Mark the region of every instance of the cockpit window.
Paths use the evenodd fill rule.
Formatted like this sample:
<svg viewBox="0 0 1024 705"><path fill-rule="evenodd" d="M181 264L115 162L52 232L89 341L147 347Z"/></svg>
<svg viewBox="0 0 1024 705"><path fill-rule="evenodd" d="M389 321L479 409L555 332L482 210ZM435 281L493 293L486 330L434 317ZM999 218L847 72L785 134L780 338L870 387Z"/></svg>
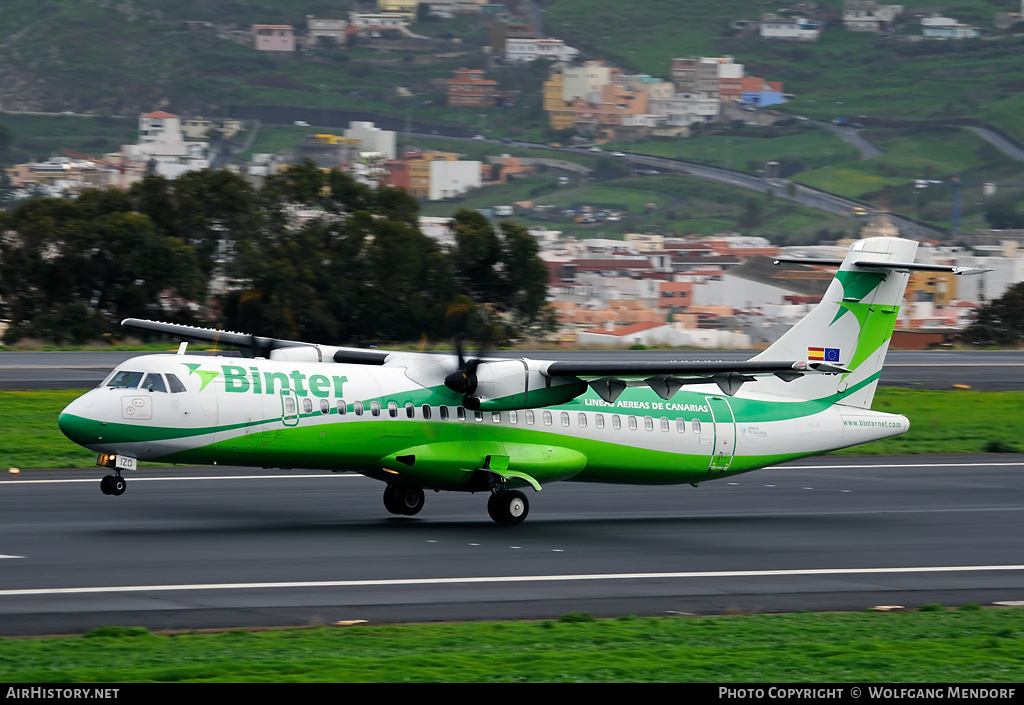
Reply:
<svg viewBox="0 0 1024 705"><path fill-rule="evenodd" d="M187 391L182 382L172 373L168 373L166 376L171 393L179 393Z"/></svg>
<svg viewBox="0 0 1024 705"><path fill-rule="evenodd" d="M148 373L142 383L142 388L152 392L159 392L166 393L167 390L163 378L160 374L152 373Z"/></svg>
<svg viewBox="0 0 1024 705"><path fill-rule="evenodd" d="M107 387L128 388L133 388L138 387L143 376L143 372L135 372L122 370L115 373L107 383Z"/></svg>

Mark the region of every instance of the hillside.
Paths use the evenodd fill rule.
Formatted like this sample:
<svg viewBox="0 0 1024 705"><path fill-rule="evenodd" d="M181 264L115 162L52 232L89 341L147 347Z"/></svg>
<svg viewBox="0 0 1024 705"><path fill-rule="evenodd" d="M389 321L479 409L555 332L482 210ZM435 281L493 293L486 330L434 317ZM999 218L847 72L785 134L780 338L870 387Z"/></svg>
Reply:
<svg viewBox="0 0 1024 705"><path fill-rule="evenodd" d="M304 32L306 15L343 18L357 4L351 0L310 0L288 3L260 0L225 3L149 0L6 0L0 4L0 106L3 110L88 111L128 115L162 107L182 114L221 113L227 105L281 105L322 109L359 109L474 129L473 120L440 105L428 81L448 75L457 65L482 65L487 20L479 17L414 25L416 31L439 38L431 51L381 50L360 46L278 58L253 50L245 36L252 23L286 23ZM837 114L904 120L983 120L1024 141L1024 90L1024 63L1019 61L1024 37L993 30L994 13L1018 8L1018 0L955 0L941 6L910 8L895 34L920 33L914 13L938 11L987 30L984 39L949 42L908 42L843 31L838 21L842 0L825 0L818 4L826 29L819 42L796 43L737 36L729 27L730 20L759 18L762 12L778 10L777 4L759 0L726 0L716 3L681 3L676 0L652 0L631 5L625 17L619 0L541 0L546 33L582 48L587 58L603 58L627 68L667 77L672 56L732 54L752 73L783 82L795 97L788 110L828 120ZM523 90L524 102L539 92L544 72L537 67L493 71L503 88ZM506 125L524 130L544 123L538 104L512 110ZM397 86L412 86L418 97L396 97ZM503 113L489 116L486 122L507 120Z"/></svg>

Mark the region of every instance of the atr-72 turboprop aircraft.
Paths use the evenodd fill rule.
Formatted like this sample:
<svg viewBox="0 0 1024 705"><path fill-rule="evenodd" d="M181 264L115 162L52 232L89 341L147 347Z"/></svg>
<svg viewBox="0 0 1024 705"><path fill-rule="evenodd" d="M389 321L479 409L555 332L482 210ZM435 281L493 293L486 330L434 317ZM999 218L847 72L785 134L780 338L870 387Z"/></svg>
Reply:
<svg viewBox="0 0 1024 705"><path fill-rule="evenodd" d="M498 523L519 524L530 508L522 489L562 480L651 485L691 483L727 477L776 463L904 433L910 427L905 416L874 411L870 407L906 284L912 270L976 273L981 270L914 263L916 242L879 236L854 242L843 260L791 260L840 266L820 304L768 349L745 362L580 362L503 359L375 351L318 345L134 319L123 321L124 326L248 348L251 359L187 355L183 343L177 354L144 355L124 362L98 387L71 403L60 415L59 427L71 440L99 453L99 464L115 470L100 483L105 494L121 495L127 486L120 472L144 461L355 471L385 482L384 507L394 514L414 515L423 507L425 489L488 493L488 513Z"/></svg>

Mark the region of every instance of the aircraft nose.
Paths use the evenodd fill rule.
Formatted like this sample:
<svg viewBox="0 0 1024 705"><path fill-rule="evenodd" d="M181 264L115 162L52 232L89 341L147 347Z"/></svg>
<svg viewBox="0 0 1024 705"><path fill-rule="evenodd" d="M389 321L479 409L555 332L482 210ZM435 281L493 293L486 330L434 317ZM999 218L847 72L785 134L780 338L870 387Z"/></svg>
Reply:
<svg viewBox="0 0 1024 705"><path fill-rule="evenodd" d="M91 400L81 396L66 406L58 416L57 424L62 433L73 442L80 444L85 444L87 434L85 426L91 415L93 405Z"/></svg>

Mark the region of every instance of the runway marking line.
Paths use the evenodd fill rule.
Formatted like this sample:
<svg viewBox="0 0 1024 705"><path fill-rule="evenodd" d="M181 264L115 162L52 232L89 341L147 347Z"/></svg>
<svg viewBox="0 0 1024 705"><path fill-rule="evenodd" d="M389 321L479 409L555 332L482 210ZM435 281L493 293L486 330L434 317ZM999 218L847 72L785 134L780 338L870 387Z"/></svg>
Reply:
<svg viewBox="0 0 1024 705"><path fill-rule="evenodd" d="M1024 565L990 565L986 566L943 566L887 568L813 569L785 570L688 572L602 574L465 577L459 578L430 578L289 582L190 584L178 585L146 585L68 588L47 588L0 590L0 597L142 592L173 592L207 590L237 590L406 586L412 586L563 582L612 580L662 580L666 579L759 577L873 575L896 574L983 572L1002 571L1023 571Z"/></svg>

